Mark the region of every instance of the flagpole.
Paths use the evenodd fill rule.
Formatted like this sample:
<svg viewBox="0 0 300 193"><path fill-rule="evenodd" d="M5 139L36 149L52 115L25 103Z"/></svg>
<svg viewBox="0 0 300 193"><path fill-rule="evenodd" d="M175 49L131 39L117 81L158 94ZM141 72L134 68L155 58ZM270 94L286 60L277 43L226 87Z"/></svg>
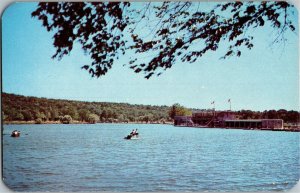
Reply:
<svg viewBox="0 0 300 193"><path fill-rule="evenodd" d="M213 110L215 110L215 101L211 102L211 103L213 106Z"/></svg>
<svg viewBox="0 0 300 193"><path fill-rule="evenodd" d="M213 116L215 116L215 102L214 100L211 104L213 105Z"/></svg>

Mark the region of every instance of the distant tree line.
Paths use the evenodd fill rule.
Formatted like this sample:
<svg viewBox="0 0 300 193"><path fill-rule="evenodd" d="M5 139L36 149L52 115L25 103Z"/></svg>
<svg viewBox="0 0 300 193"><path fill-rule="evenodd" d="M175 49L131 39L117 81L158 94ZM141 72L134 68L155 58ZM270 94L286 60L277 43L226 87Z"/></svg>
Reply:
<svg viewBox="0 0 300 193"><path fill-rule="evenodd" d="M133 105L125 103L90 102L84 102L65 100L45 99L47 98L28 97L12 94L2 93L2 119L5 121L34 121L37 123L42 123L48 121L59 121L63 123L70 123L71 121L75 121L91 123L104 122L132 122L155 123L163 123L173 120L168 117L169 106L163 106L139 105Z"/></svg>
<svg viewBox="0 0 300 193"><path fill-rule="evenodd" d="M172 122L175 116L191 116L193 111L197 111L200 109L189 109L177 103L171 106L136 105L125 103L92 102L85 102L66 100L49 99L33 97L27 97L19 95L4 93L2 93L2 118L5 122L14 121L34 121L38 124L49 121L59 121L62 123L69 123L73 121L91 123L103 122L112 123L127 123L131 122L154 123L161 123ZM299 122L299 112L291 110L279 109L281 110L266 110L262 112L258 111L245 110L235 111L235 114L238 115L239 119L282 119L287 123L295 123Z"/></svg>
<svg viewBox="0 0 300 193"><path fill-rule="evenodd" d="M284 122L289 123L298 123L299 121L300 113L296 111L292 110L288 111L284 109L281 109L277 110L266 110L262 112L256 111L246 110L236 111L236 113L240 119L283 119Z"/></svg>

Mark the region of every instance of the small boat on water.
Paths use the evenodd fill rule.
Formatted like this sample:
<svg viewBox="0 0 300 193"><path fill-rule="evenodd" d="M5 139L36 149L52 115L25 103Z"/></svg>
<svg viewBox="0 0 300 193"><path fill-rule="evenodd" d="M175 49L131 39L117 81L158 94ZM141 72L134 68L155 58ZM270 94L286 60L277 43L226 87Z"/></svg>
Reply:
<svg viewBox="0 0 300 193"><path fill-rule="evenodd" d="M15 130L11 133L11 137L19 137L20 135L20 131Z"/></svg>
<svg viewBox="0 0 300 193"><path fill-rule="evenodd" d="M139 138L139 134L136 128L135 130L131 130L133 131L128 135L125 137L123 138L129 140L134 139L138 139Z"/></svg>

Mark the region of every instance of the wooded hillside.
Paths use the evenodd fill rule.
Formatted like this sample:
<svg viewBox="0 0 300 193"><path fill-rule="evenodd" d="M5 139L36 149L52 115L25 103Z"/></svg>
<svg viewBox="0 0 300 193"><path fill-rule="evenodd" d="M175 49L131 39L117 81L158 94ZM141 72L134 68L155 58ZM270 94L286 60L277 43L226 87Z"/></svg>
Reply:
<svg viewBox="0 0 300 193"><path fill-rule="evenodd" d="M171 121L168 114L169 106L136 105L125 103L92 102L86 102L66 100L49 99L33 97L27 97L19 95L4 93L2 93L2 115L4 121L35 121L39 122L50 121L68 120L68 119L85 122L156 122L163 123L167 121Z"/></svg>

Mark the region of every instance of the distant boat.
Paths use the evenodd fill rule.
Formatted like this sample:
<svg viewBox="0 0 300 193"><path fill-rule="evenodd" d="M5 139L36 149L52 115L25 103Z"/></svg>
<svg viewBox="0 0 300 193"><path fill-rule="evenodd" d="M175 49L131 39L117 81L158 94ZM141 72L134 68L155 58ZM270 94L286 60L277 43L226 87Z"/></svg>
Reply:
<svg viewBox="0 0 300 193"><path fill-rule="evenodd" d="M14 130L11 135L11 137L19 137L20 135L20 131Z"/></svg>
<svg viewBox="0 0 300 193"><path fill-rule="evenodd" d="M133 135L128 135L125 137L123 138L127 140L139 139L139 134L137 133Z"/></svg>

